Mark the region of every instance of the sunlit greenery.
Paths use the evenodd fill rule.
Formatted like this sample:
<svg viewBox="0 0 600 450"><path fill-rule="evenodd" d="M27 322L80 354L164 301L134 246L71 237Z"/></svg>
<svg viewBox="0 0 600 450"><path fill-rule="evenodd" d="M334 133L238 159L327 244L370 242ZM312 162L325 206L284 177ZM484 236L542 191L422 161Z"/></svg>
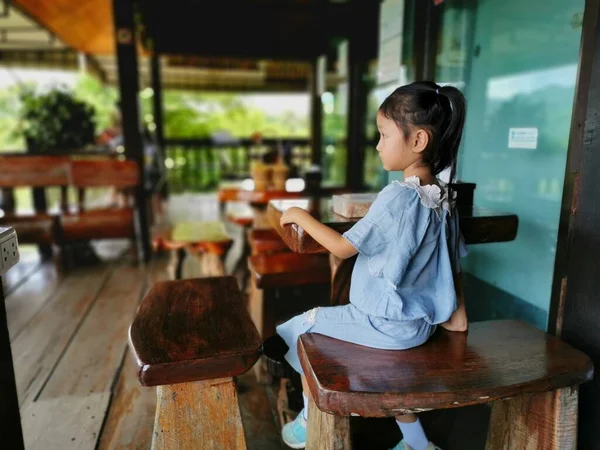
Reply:
<svg viewBox="0 0 600 450"><path fill-rule="evenodd" d="M202 138L209 137L216 132L225 132L237 137L248 137L255 133L259 133L265 137L301 137L309 138L310 134L309 117L291 109L278 114L273 114L253 106L244 101L244 94L177 91L167 91L163 93L164 113L164 129L166 138ZM345 142L346 128L346 116L336 111L326 111L323 117L323 178L327 185L344 185L347 153ZM100 133L104 130L118 124L118 93L115 87L106 85L91 76L81 75L72 89L74 97L92 106L95 112L96 133ZM25 145L22 133L18 133L21 105L19 99L23 86L16 85L0 90L0 151L24 151ZM140 96L141 118L152 131L154 124L152 101L153 92L149 89L143 89ZM54 86L28 86L41 91L52 89Z"/></svg>

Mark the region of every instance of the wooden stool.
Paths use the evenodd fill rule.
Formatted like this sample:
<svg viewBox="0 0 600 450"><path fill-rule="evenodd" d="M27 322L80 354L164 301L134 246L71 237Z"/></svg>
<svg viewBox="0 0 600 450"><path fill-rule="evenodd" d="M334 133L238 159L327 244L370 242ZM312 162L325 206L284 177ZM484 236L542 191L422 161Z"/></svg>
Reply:
<svg viewBox="0 0 600 450"><path fill-rule="evenodd" d="M183 222L173 225L166 225L157 229L153 234L153 247L155 251L162 250L170 250L172 260L172 278L180 280L183 276L183 266L186 256L186 252L197 259L203 276L219 276L224 275L224 260L233 243L233 241L227 233L222 222Z"/></svg>
<svg viewBox="0 0 600 450"><path fill-rule="evenodd" d="M300 359L311 393L306 450L351 449L349 416L384 417L493 402L486 449L531 450L576 449L578 405L578 385L593 378L593 366L589 357L565 343L527 324L516 321L491 321L472 324L468 333L453 333L441 330L425 345L405 351L378 350L352 344L316 334L303 334L298 341Z"/></svg>
<svg viewBox="0 0 600 450"><path fill-rule="evenodd" d="M141 303L136 317L130 328L130 345L139 365L139 379L143 386L158 386L158 397L152 450L230 449L241 450L246 448L237 395L233 377L243 374L252 367L260 355L262 342L244 307L236 281L232 276L156 283Z"/></svg>
<svg viewBox="0 0 600 450"><path fill-rule="evenodd" d="M249 258L248 263L251 276L251 296L250 305L251 315L263 339L273 335L275 331L276 320L282 318L275 314L275 309L279 309L275 303L283 303L271 294L275 289L299 286L326 285L330 283L330 271L327 255L303 254L289 252L269 255L256 255ZM290 316L304 311L309 306L304 305L288 305L286 309Z"/></svg>
<svg viewBox="0 0 600 450"><path fill-rule="evenodd" d="M309 254L302 254L287 252L267 255L259 255L251 256L248 260L251 288L249 309L253 321L263 339L274 335L277 322L285 320L314 307L327 304L328 300L330 277L330 270L327 255ZM259 382L268 384L272 381L262 362L255 366L255 373ZM293 292L294 288L302 290L299 292Z"/></svg>

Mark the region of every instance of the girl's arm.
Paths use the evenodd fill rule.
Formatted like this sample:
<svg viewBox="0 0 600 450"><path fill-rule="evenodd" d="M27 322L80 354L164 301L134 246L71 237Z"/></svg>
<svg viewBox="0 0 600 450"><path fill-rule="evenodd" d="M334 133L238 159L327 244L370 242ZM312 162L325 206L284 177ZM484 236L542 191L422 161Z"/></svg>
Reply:
<svg viewBox="0 0 600 450"><path fill-rule="evenodd" d="M442 327L450 331L458 331L463 332L468 330L468 324L464 296L463 286L461 274L460 273L454 276L454 280L458 302L458 308L447 322L441 324Z"/></svg>
<svg viewBox="0 0 600 450"><path fill-rule="evenodd" d="M292 207L284 212L280 220L280 224L282 227L289 224L294 223L301 227L314 239L331 253L337 257L342 259L346 259L358 253L357 249L346 239L339 233L315 219L306 211L300 208Z"/></svg>

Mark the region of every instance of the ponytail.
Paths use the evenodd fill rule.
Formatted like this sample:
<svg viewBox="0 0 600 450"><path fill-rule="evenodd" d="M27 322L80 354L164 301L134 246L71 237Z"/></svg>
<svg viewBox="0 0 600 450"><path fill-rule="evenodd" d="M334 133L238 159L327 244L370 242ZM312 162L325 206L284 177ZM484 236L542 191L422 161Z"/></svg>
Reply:
<svg viewBox="0 0 600 450"><path fill-rule="evenodd" d="M449 114L446 127L443 131L438 143L439 150L437 151L438 157L436 160L437 166L432 164L432 171L436 174L451 166L451 171L450 182L454 182L459 147L461 142L465 120L466 112L466 104L464 95L456 88L452 86L444 86L439 89L439 95L448 99Z"/></svg>

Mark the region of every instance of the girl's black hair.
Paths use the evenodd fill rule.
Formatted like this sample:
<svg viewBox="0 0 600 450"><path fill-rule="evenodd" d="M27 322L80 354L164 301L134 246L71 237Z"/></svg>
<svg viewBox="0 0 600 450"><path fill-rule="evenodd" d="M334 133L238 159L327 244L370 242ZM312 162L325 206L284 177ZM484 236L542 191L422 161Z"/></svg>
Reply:
<svg viewBox="0 0 600 450"><path fill-rule="evenodd" d="M433 175L437 175L446 168L451 167L451 175L450 182L454 181L457 157L465 121L466 103L464 96L459 90L451 86L440 86L432 81L416 82L397 88L391 95L387 97L379 108L379 112L385 117L394 121L407 140L413 128L421 128L427 131L429 135L429 143L423 154L423 159L431 168Z"/></svg>

